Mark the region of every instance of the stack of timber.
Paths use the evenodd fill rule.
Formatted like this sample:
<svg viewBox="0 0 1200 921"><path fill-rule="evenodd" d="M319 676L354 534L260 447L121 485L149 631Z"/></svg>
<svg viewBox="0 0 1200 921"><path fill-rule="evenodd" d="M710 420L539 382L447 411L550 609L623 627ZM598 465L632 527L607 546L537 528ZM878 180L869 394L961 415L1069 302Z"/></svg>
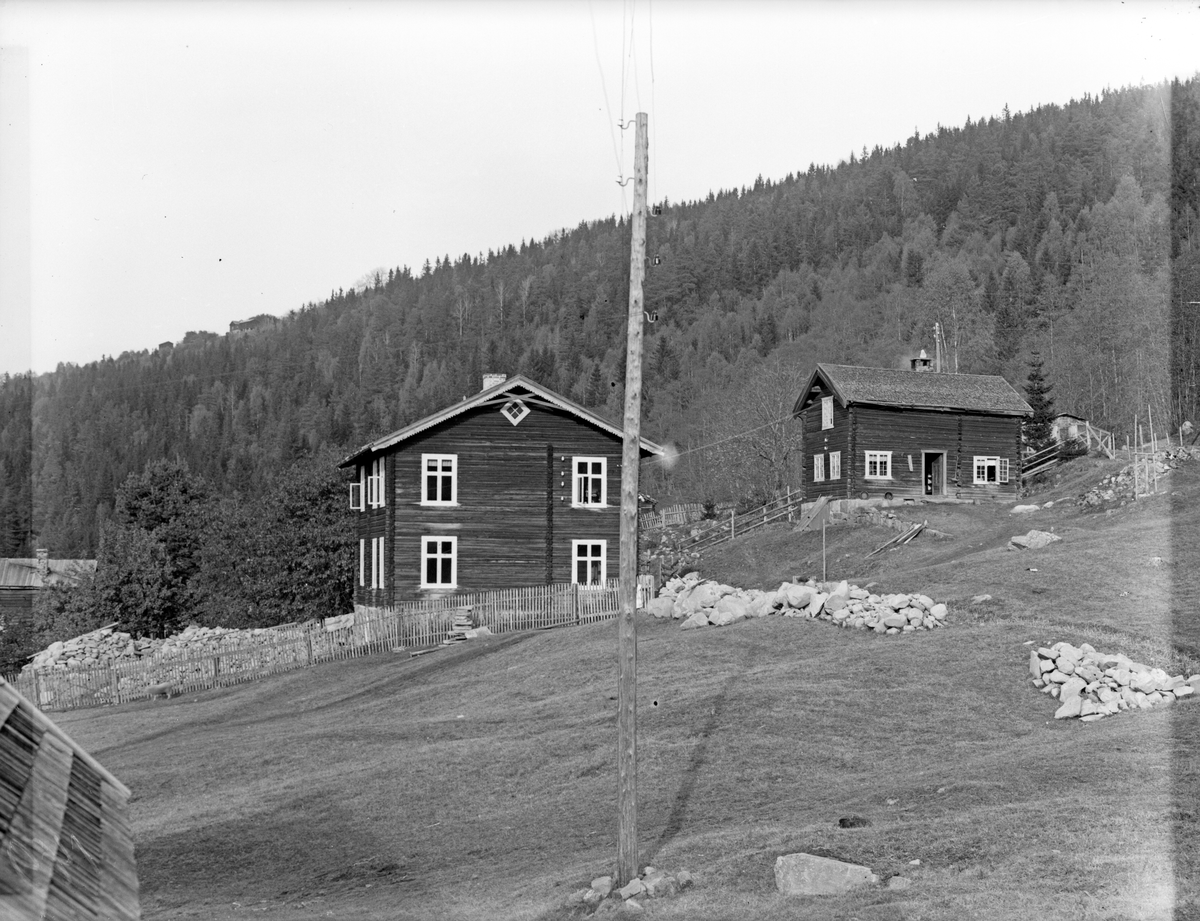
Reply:
<svg viewBox="0 0 1200 921"><path fill-rule="evenodd" d="M928 522L924 522L913 525L901 534L896 537L891 539L871 552L865 558L867 559L885 550L894 548L908 543L926 529Z"/></svg>
<svg viewBox="0 0 1200 921"><path fill-rule="evenodd" d="M7 682L0 678L0 918L61 920L98 917L107 921L136 921L140 914L134 847L126 810L131 792Z"/></svg>
<svg viewBox="0 0 1200 921"><path fill-rule="evenodd" d="M441 645L452 645L469 639L474 626L470 608L465 608L456 613L451 629Z"/></svg>

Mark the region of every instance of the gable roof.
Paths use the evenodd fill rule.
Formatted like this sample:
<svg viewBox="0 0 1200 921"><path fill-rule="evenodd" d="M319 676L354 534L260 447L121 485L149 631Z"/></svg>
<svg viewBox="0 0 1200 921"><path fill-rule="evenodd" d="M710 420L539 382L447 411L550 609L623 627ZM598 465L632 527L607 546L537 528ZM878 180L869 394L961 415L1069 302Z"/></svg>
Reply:
<svg viewBox="0 0 1200 921"><path fill-rule="evenodd" d="M492 404L500 407L511 398L519 397L532 405L539 405L564 411L618 439L624 439L623 431L590 411L521 375L514 376L438 412L363 446L342 461L338 467L349 467L364 456L379 452L477 407ZM640 443L641 450L654 455L662 455L665 451L662 447L642 437Z"/></svg>
<svg viewBox="0 0 1200 921"><path fill-rule="evenodd" d="M994 375L946 374L926 371L916 372L818 363L795 405L793 415L798 414L809 401L814 388L820 380L843 405L858 404L903 408L974 412L1003 415L1024 416L1033 413L1028 404L1004 378Z"/></svg>

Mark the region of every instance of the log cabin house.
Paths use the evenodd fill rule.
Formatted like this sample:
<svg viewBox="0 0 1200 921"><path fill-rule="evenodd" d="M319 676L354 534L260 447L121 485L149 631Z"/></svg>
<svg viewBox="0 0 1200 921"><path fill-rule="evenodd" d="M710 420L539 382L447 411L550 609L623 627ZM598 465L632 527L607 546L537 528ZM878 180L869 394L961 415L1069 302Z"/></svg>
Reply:
<svg viewBox="0 0 1200 921"><path fill-rule="evenodd" d="M449 594L558 583L602 585L618 575L623 432L582 407L520 375L508 379L487 374L482 392L362 447L339 465L357 471L350 490L352 508L356 510L358 550L354 597L356 611ZM662 455L662 447L642 438L641 458Z"/></svg>
<svg viewBox="0 0 1200 921"><path fill-rule="evenodd" d="M1000 376L938 373L928 370L928 359L912 359L913 370L905 371L818 363L795 405L793 415L801 420L803 435L803 486L806 499L827 496L831 499L869 498L978 497L1016 499L1020 481L1023 421L1033 410L1009 383Z"/></svg>

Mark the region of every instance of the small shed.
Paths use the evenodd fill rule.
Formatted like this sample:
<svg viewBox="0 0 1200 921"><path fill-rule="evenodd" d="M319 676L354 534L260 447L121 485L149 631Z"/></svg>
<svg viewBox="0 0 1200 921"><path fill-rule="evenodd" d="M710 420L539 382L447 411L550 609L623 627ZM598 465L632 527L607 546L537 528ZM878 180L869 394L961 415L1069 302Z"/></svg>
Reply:
<svg viewBox="0 0 1200 921"><path fill-rule="evenodd" d="M356 610L384 607L404 601L463 593L559 583L601 586L618 573L623 442L623 430L589 410L519 374L511 378L490 376L483 391L359 448L339 465L357 471L349 500L357 521L358 552L354 597ZM662 447L641 438L640 458L661 455Z"/></svg>
<svg viewBox="0 0 1200 921"><path fill-rule="evenodd" d="M1101 451L1110 457L1114 457L1113 433L1091 424L1089 420L1073 414L1064 412L1056 415L1052 421L1051 438L1060 445L1075 442L1086 447L1088 451L1097 450Z"/></svg>
<svg viewBox="0 0 1200 921"><path fill-rule="evenodd" d="M91 918L107 921L134 921L141 917L133 838L127 812L130 791L9 683L0 678L0 918L64 921Z"/></svg>
<svg viewBox="0 0 1200 921"><path fill-rule="evenodd" d="M1022 452L1022 422L1033 411L1015 389L1000 376L938 373L927 370L904 371L820 363L812 372L793 409L803 428L803 481L805 498L913 498L941 496L1015 498L1019 487Z"/></svg>
<svg viewBox="0 0 1200 921"><path fill-rule="evenodd" d="M30 616L37 592L47 586L57 584L72 584L96 568L96 560L62 560L50 559L46 550L37 550L37 558L0 558L0 625L6 620Z"/></svg>

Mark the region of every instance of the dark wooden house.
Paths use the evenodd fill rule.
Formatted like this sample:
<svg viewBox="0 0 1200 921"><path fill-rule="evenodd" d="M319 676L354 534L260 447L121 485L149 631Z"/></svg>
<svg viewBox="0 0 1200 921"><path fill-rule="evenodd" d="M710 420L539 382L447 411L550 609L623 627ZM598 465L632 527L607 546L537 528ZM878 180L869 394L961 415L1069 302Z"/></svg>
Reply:
<svg viewBox="0 0 1200 921"><path fill-rule="evenodd" d="M618 575L623 431L588 410L520 375L486 386L482 392L362 447L339 465L357 471L349 499L357 514L358 555L354 597L356 609L385 606L418 598L553 583L603 584ZM661 447L642 439L641 458L663 453Z"/></svg>
<svg viewBox="0 0 1200 921"><path fill-rule="evenodd" d="M803 425L803 481L806 498L916 498L926 496L1017 497L1022 453L1022 421L1033 411L1015 389L1000 376L937 373L926 370L904 371L818 363L793 410Z"/></svg>

